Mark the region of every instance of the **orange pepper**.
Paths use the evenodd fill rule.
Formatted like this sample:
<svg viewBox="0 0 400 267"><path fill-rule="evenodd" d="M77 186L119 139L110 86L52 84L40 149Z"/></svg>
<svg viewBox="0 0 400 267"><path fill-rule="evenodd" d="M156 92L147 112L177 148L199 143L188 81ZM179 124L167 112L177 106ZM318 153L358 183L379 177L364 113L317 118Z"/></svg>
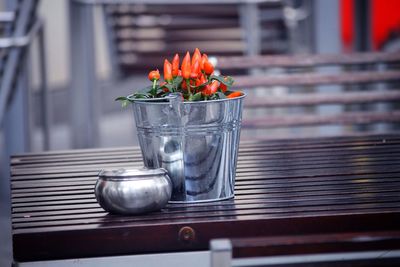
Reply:
<svg viewBox="0 0 400 267"><path fill-rule="evenodd" d="M208 60L204 62L204 71L207 75L211 75L214 71L214 67Z"/></svg>
<svg viewBox="0 0 400 267"><path fill-rule="evenodd" d="M192 67L193 66L195 62L201 60L201 54L199 49L197 48L195 48L195 51L194 51L191 63Z"/></svg>
<svg viewBox="0 0 400 267"><path fill-rule="evenodd" d="M203 71L204 69L204 64L207 60L208 62L208 58L207 54L204 53L201 58L200 65L201 70Z"/></svg>
<svg viewBox="0 0 400 267"><path fill-rule="evenodd" d="M172 76L172 66L170 62L166 59L165 58L164 65L164 80L168 82L169 83L171 82L173 77Z"/></svg>
<svg viewBox="0 0 400 267"><path fill-rule="evenodd" d="M210 86L210 90L211 94L212 94L216 93L218 88L219 88L219 82L216 80L215 80L211 82Z"/></svg>
<svg viewBox="0 0 400 267"><path fill-rule="evenodd" d="M201 92L205 95L208 96L213 94L216 93L217 90L219 86L219 82L215 80L211 82L211 84L205 86L205 89Z"/></svg>
<svg viewBox="0 0 400 267"><path fill-rule="evenodd" d="M199 60L201 59L196 60L194 63L193 63L191 67L191 71L190 78L195 79L199 76L200 72L200 64Z"/></svg>
<svg viewBox="0 0 400 267"><path fill-rule="evenodd" d="M190 78L191 70L191 66L190 55L188 51L182 61L181 68L182 73L182 77L185 79L189 79Z"/></svg>
<svg viewBox="0 0 400 267"><path fill-rule="evenodd" d="M200 83L199 85L206 83L207 81L206 76L205 78L204 74L200 73L199 79L198 79Z"/></svg>
<svg viewBox="0 0 400 267"><path fill-rule="evenodd" d="M160 73L158 69L156 70L150 71L148 75L148 79L151 81L158 80L160 79Z"/></svg>
<svg viewBox="0 0 400 267"><path fill-rule="evenodd" d="M201 85L202 83L200 79L201 78L199 78L195 80L195 86L197 87Z"/></svg>
<svg viewBox="0 0 400 267"><path fill-rule="evenodd" d="M219 87L220 90L221 88L221 91L225 93L227 90L227 86L225 84L221 83ZM224 77L225 82L227 79L227 77Z"/></svg>
<svg viewBox="0 0 400 267"><path fill-rule="evenodd" d="M160 85L160 86L165 93L169 92L169 89L166 87L162 87L168 83L166 82L162 82Z"/></svg>
<svg viewBox="0 0 400 267"><path fill-rule="evenodd" d="M185 80L183 80L181 86L184 91L187 91L187 85Z"/></svg>
<svg viewBox="0 0 400 267"><path fill-rule="evenodd" d="M231 99L232 98L233 98L237 97L242 96L243 93L240 91L236 91L234 92L233 92L226 97Z"/></svg>
<svg viewBox="0 0 400 267"><path fill-rule="evenodd" d="M179 55L177 54L176 53L172 61L172 73L173 77L179 76Z"/></svg>
<svg viewBox="0 0 400 267"><path fill-rule="evenodd" d="M201 85L202 85L207 82L207 80L201 72L198 77L195 81L195 86L198 87Z"/></svg>

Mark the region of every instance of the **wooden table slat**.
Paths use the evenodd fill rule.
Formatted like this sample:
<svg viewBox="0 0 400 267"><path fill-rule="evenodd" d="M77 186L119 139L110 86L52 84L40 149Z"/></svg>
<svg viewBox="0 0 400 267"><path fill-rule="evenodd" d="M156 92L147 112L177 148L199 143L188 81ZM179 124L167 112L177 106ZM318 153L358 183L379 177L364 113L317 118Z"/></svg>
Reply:
<svg viewBox="0 0 400 267"><path fill-rule="evenodd" d="M217 206L207 206L201 205L197 206L183 207L179 206L175 207L172 205L165 207L162 212L154 213L149 216L139 216L135 217L129 216L125 216L127 220L136 220L157 219L160 217L167 217L170 219L175 219L177 215L183 215L187 216L189 212L196 213L207 213L213 211L215 208L219 212L225 211L236 210L236 211L243 210L249 211L255 209L263 209L268 208L270 213L275 209L299 207L304 208L317 206L321 209L331 204L333 209L345 205L372 204L379 208L379 203L390 203L396 206L400 200L400 196L394 194L390 195L386 194L385 198L375 201L373 197L339 199L341 198L332 199L310 200L311 199L301 200L285 200L287 201L277 200L273 201L256 199L257 200L226 203L226 205ZM42 221L35 226L63 224L72 223L74 220L84 218L84 219L93 218L101 219L103 223L107 221L103 219L106 212L102 211L87 217L86 214L72 214L69 216L60 215L56 216L49 216L43 217L32 219L31 215L26 216L13 221L17 227L28 223L31 227L33 221ZM114 218L108 218L111 222ZM86 221L86 223L90 223L90 221ZM119 220L122 221L122 216Z"/></svg>
<svg viewBox="0 0 400 267"><path fill-rule="evenodd" d="M301 157L294 159L293 157L289 157L285 154L281 156L260 155L244 156L240 157L240 162L238 162L238 170L243 165L250 163L255 164L263 162L266 162L266 167L271 165L275 166L303 164L302 162L319 164L325 161L333 162L338 160L343 163L343 159L353 162L384 160L396 159L400 156L395 152L400 152L400 150L396 150L388 149L388 151L376 150L361 154L357 154L344 152L333 155L324 155L320 154L312 155L307 155L307 157ZM29 179L42 179L61 178L65 177L69 178L80 177L96 177L99 171L100 170L90 171L75 170L69 172L55 173L24 174L18 175L14 173L13 180L15 181ZM129 167L132 168L136 166L142 166L142 162L132 162L129 163Z"/></svg>
<svg viewBox="0 0 400 267"><path fill-rule="evenodd" d="M80 225L88 225L111 224L115 226L133 222L139 222L143 223L169 221L167 222L178 221L182 219L192 219L201 218L209 220L221 220L224 216L263 215L268 215L272 218L277 214L284 214L309 213L311 216L313 212L323 212L327 210L339 212L353 212L372 209L376 211L382 208L400 208L400 204L398 200L397 202L386 202L385 206L377 205L380 203L361 203L342 205L338 205L333 207L329 205L305 206L300 206L298 207L290 205L282 207L271 207L268 205L263 205L261 204L256 206L243 208L236 208L221 210L206 209L204 212L200 210L180 212L174 213L170 211L167 213L156 213L149 215L122 217L121 215L117 218L104 216L100 218L55 221L35 222L23 224L15 224L14 229L27 228L41 228L61 226Z"/></svg>
<svg viewBox="0 0 400 267"><path fill-rule="evenodd" d="M126 163L126 165L139 166L141 165L141 157L133 158L125 157L127 158L116 158L100 160L81 160L76 162L74 161L53 162L28 163L26 162L21 166L18 165L18 168L28 169L39 168L49 168L54 167L69 166L79 168L88 164L95 165L99 164L106 165L116 163ZM337 160L335 157L331 156L327 158L321 157L314 157L300 158L294 161L293 158L289 159L286 158L279 161L278 164L299 163L304 163L319 164L323 161L329 159L329 163L330 162ZM256 152L251 154L247 155L240 154L241 158L241 161L238 166L242 164L246 164L247 165L252 164L256 164L261 161L269 161L273 157L266 155L261 155ZM378 156L371 159L364 158L360 158L358 154L350 154L349 157L355 157L357 161L375 160L379 160L381 158ZM382 160L387 160L393 158L391 151L397 151L397 149L392 149L382 156L388 156ZM255 157L257 157L257 163L253 162ZM13 168L17 167L13 164ZM400 145L398 147L400 150ZM272 163L268 164L271 165Z"/></svg>
<svg viewBox="0 0 400 267"><path fill-rule="evenodd" d="M299 184L303 184L312 185L316 183L325 183L327 182L332 183L336 183L342 181L349 181L353 183L365 181L367 178L369 182L378 182L382 180L392 179L399 179L400 174L394 173L386 173L377 178L372 174L367 174L352 176L354 175L342 176L324 176L321 180L321 177L305 177L300 179L298 178L290 178L272 179L265 181L265 176L262 175L258 176L254 176L254 179L242 180L236 180L236 184L235 189L240 190L246 187L247 188L250 186L281 185L282 182L289 183L294 185ZM85 177L81 179L73 179L74 182L76 180L81 181L92 181L89 185L93 185L93 180L96 181L97 177ZM39 196L45 192L29 193L25 191L22 196L29 197L35 197L32 193L37 195L35 199ZM20 198L22 197L18 194L19 190L15 190L12 199L19 197ZM82 192L75 192L76 196L82 195ZM67 180L63 178L59 180L64 182ZM90 190L89 193L92 194L94 190ZM59 192L58 190L53 192Z"/></svg>
<svg viewBox="0 0 400 267"><path fill-rule="evenodd" d="M260 143L259 141L247 141L242 143L246 144L240 148L240 152L257 149L263 151L276 151L302 149L324 148L339 147L369 146L373 145L388 144L392 145L399 144L400 139L400 135L390 135L382 138L381 136L371 137L360 137L356 140L352 138L319 139L309 139L269 140ZM122 148L98 149L91 149L67 151L43 152L39 154L29 153L12 156L11 161L12 164L27 160L31 161L47 159L65 159L67 158L72 161L77 158L92 158L101 157L105 158L132 156L134 155L141 156L140 149L132 147L120 147Z"/></svg>
<svg viewBox="0 0 400 267"><path fill-rule="evenodd" d="M102 217L107 214L104 210L98 209L94 209L90 210L86 209L85 211L73 212L73 211L68 213L66 212L60 214L50 213L44 214L46 213L20 213L15 216L12 223L24 223L46 221L63 220L67 220L81 218L97 218ZM333 196L323 196L319 198L312 198L312 200L316 200L328 202L336 201L340 200L342 204L345 204L344 200L349 200L346 203L351 203L351 201L357 198L350 196L343 196L335 195ZM270 198L266 199L259 198L255 199L250 199L252 198L241 201L241 205L246 204L262 203L264 201L268 201L268 203L282 202L284 201L289 202L289 201L293 202L293 200L287 200L274 199L276 200ZM399 196L397 192L389 192L387 193L380 193L378 197L387 198L393 201L393 200L398 201ZM370 194L366 194L358 198L359 200L366 202L373 201L373 197L370 196ZM309 196L308 198L302 197L298 197L297 200L306 202L311 200ZM178 206L174 207L168 207L164 210L179 209L183 207Z"/></svg>
<svg viewBox="0 0 400 267"><path fill-rule="evenodd" d="M333 192L333 186L316 186L312 188L305 187L303 188L295 188L291 189L285 188L270 189L272 188L257 189L243 190L236 193L239 197L241 195L258 194L269 194L273 193L282 194L289 192L293 193L294 198L298 195L306 193L321 193L328 191ZM14 212L21 212L29 211L31 212L47 210L77 209L85 208L90 207L101 207L94 201L92 201L93 204L67 205L50 205L35 207L31 207L28 205L21 207L13 207ZM389 190L392 188L397 188L400 186L398 182L394 184L372 185L373 186L363 185L363 189L359 189L359 185L347 186L344 191L349 190L353 190L349 193L355 194L353 193L363 192L362 190ZM337 194L343 194L342 190L335 190ZM354 191L354 190L358 190L355 192Z"/></svg>
<svg viewBox="0 0 400 267"><path fill-rule="evenodd" d="M33 201L15 202L11 203L13 208L24 207L39 207L51 205L52 206L58 205L79 204L93 203L97 203L93 194L85 197L81 197L77 199L58 199L54 200L55 198L51 200L39 201ZM399 186L400 181L396 183L389 183L382 187L374 185L372 186L366 183L365 186L368 187L374 187L377 189L386 188L392 186L394 187ZM256 190L259 192L264 192L264 190L269 188L269 187L257 189L251 188L247 188L242 190ZM298 192L304 192L301 187L297 187L292 189L294 190L298 189ZM327 190L330 187L338 185L336 184L330 184L330 186L326 186ZM307 192L312 191L317 191L321 188L319 186L318 189L305 191ZM335 204L334 200L331 204ZM239 191L239 195L240 193L243 191ZM306 185L302 187L307 187ZM385 182L380 182L383 183ZM376 200L379 201L381 200Z"/></svg>

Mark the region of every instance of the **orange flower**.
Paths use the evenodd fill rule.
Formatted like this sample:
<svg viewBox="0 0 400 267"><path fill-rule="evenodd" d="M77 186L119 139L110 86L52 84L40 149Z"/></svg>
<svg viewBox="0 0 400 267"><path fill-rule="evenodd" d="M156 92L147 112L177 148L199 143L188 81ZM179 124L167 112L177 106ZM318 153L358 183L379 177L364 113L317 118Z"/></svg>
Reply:
<svg viewBox="0 0 400 267"><path fill-rule="evenodd" d="M201 72L199 76L200 77L196 80L196 84L195 84L197 87L207 82L207 80Z"/></svg>

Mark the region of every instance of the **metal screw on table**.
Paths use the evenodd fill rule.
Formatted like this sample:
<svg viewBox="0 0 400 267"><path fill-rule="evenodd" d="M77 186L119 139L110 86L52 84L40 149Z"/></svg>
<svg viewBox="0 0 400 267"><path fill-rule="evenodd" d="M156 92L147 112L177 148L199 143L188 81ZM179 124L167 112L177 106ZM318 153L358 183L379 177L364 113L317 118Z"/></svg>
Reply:
<svg viewBox="0 0 400 267"><path fill-rule="evenodd" d="M188 243L192 243L195 239L195 230L192 228L188 226L185 226L181 228L178 234L178 237L181 242L188 244Z"/></svg>

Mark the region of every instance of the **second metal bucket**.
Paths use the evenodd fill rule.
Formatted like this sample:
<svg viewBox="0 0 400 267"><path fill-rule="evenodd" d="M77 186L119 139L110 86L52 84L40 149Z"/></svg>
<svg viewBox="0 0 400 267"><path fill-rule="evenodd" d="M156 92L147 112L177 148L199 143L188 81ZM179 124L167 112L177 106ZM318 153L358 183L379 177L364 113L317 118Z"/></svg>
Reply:
<svg viewBox="0 0 400 267"><path fill-rule="evenodd" d="M133 110L137 128L139 142L143 156L144 164L147 168L165 168L170 176L173 186L171 202L191 202L214 201L232 198L234 194L234 184L240 134L243 100L245 95L237 98L194 102L182 102L178 96L164 101L133 100Z"/></svg>

